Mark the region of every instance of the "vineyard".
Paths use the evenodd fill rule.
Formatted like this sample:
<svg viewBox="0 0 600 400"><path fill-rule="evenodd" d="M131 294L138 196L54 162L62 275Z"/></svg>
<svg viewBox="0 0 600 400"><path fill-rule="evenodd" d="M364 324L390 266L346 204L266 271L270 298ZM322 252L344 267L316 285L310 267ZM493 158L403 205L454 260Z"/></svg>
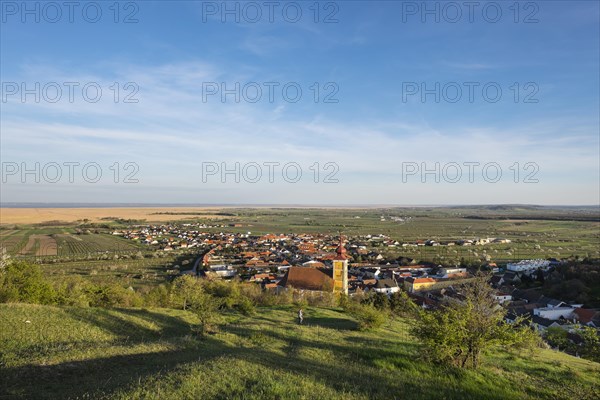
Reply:
<svg viewBox="0 0 600 400"><path fill-rule="evenodd" d="M103 234L75 235L65 234L57 234L53 236L57 242L58 256L65 256L106 252L130 252L139 250L140 246L133 242L118 238L109 235Z"/></svg>
<svg viewBox="0 0 600 400"><path fill-rule="evenodd" d="M116 253L134 252L143 248L135 242L105 234L89 234L81 235L71 234L69 229L32 229L16 230L0 230L0 247L5 248L7 253L12 256L65 256L82 255L107 252Z"/></svg>
<svg viewBox="0 0 600 400"><path fill-rule="evenodd" d="M20 252L23 247L28 243L29 237L29 231L23 230L10 230L8 231L0 231L0 248L5 248L7 253L10 255L14 255Z"/></svg>

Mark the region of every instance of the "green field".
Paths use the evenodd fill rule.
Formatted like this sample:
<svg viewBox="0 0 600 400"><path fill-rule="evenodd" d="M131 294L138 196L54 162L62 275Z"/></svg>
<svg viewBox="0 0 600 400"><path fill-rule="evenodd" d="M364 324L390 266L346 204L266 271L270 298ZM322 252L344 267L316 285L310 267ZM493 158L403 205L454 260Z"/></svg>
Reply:
<svg viewBox="0 0 600 400"><path fill-rule="evenodd" d="M378 331L369 333L358 331L356 322L338 309L308 308L306 314L306 326L297 326L294 321L294 309L284 306L260 309L253 318L227 313L218 333L202 340L192 336L190 326L196 319L189 312L161 309L119 309L67 308L18 304L1 304L0 309L0 368L0 391L4 398L36 398L201 399L205 398L226 399L335 399L389 399L396 398L419 399L598 399L600 365L550 350L541 350L534 355L501 352L486 356L482 368L476 371L433 365L420 360L418 343L407 332L407 326L403 320L392 321Z"/></svg>
<svg viewBox="0 0 600 400"><path fill-rule="evenodd" d="M228 209L234 216L229 222L241 222L244 227L228 228L234 232L251 232L258 235L268 233L320 233L336 235L340 231L349 236L384 234L400 242L413 242L417 240L433 239L439 242L477 238L498 237L510 239L513 243L466 247L459 246L451 247L388 248L379 250L395 255L402 255L422 260L438 260L462 258L473 260L481 256L484 249L494 261L503 262L520 259L539 258L564 258L572 256L591 257L600 257L600 209L555 210L549 209L511 208L507 211L491 211L487 208L424 208L353 209ZM394 222L391 217L403 217L406 222ZM380 221L382 215L386 221Z"/></svg>
<svg viewBox="0 0 600 400"><path fill-rule="evenodd" d="M180 259L188 261L184 266L176 254L169 254L163 258L125 259L89 260L44 264L40 265L44 273L49 280L58 281L67 276L78 275L98 284L107 283L114 283L126 287L131 286L135 288L152 286L166 281L180 270L191 269L195 257L191 255L186 256L182 255Z"/></svg>
<svg viewBox="0 0 600 400"><path fill-rule="evenodd" d="M139 250L140 246L136 242L106 234L92 234L82 235L63 234L53 236L57 242L59 256L67 256L102 252L106 251L111 252L122 252Z"/></svg>
<svg viewBox="0 0 600 400"><path fill-rule="evenodd" d="M4 229L0 230L0 247L6 248L8 254L13 255L33 256L42 257L51 257L53 256L64 257L76 256L106 252L116 253L127 252L134 252L144 248L140 246L137 242L131 241L105 233L76 234L74 228L69 226L59 228L37 227L30 227L18 229ZM32 249L25 254L20 254L26 246L31 235L48 235L52 242L47 244L47 248L37 253L38 246Z"/></svg>

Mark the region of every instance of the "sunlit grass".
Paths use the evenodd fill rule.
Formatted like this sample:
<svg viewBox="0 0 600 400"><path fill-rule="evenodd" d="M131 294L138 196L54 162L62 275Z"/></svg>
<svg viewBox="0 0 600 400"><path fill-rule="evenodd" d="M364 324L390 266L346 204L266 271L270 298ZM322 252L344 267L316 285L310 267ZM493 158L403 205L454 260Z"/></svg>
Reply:
<svg viewBox="0 0 600 400"><path fill-rule="evenodd" d="M405 320L393 320L376 332L358 332L356 321L338 309L307 308L303 327L296 323L294 308L287 306L260 308L253 318L226 313L219 332L203 340L192 336L190 326L196 320L189 312L160 309L132 309L112 310L9 304L0 306L0 367L0 391L10 398L72 398L86 396L93 398L151 399L232 398L258 399L271 398L313 399L342 398L354 399L395 398L423 399L440 398L473 399L539 398L552 399L593 398L598 392L599 364L547 350L532 354L513 352L496 352L485 357L483 367L476 371L456 369L428 363L420 359L418 342L408 334L408 326Z"/></svg>

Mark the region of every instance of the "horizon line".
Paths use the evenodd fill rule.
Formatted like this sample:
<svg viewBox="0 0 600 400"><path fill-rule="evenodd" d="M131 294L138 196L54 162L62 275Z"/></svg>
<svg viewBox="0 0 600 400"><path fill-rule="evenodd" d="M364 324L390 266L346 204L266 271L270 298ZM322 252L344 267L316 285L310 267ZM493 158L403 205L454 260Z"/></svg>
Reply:
<svg viewBox="0 0 600 400"><path fill-rule="evenodd" d="M313 204L291 203L140 203L136 202L128 203L118 203L104 202L100 203L88 202L0 202L0 208L133 208L168 207L172 208L181 207L206 207L239 208L353 208L413 208L432 207L439 208L462 207L484 207L499 206L522 207L556 207L583 208L598 207L600 210L600 204L546 204L524 203L464 203L434 204L391 204L387 203L375 204Z"/></svg>

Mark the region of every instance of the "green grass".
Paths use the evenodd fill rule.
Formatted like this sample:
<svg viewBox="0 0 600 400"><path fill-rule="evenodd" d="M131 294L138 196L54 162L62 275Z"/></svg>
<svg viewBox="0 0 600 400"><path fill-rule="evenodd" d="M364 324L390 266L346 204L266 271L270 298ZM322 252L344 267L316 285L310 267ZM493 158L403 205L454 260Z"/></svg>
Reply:
<svg viewBox="0 0 600 400"><path fill-rule="evenodd" d="M353 399L398 398L421 399L441 398L454 399L583 399L598 396L599 364L544 349L533 356L516 352L501 352L486 356L481 370L467 371L430 364L419 359L419 346L409 335L405 321L393 321L377 332L359 332L355 320L336 309L310 308L306 309L306 325L298 326L294 320L294 309L287 307L263 308L253 317L226 314L219 333L202 340L192 337L190 327L195 321L194 315L182 311L159 309L127 309L115 310L55 307L18 304L0 305L0 398L30 398L215 399L315 399L342 398Z"/></svg>

